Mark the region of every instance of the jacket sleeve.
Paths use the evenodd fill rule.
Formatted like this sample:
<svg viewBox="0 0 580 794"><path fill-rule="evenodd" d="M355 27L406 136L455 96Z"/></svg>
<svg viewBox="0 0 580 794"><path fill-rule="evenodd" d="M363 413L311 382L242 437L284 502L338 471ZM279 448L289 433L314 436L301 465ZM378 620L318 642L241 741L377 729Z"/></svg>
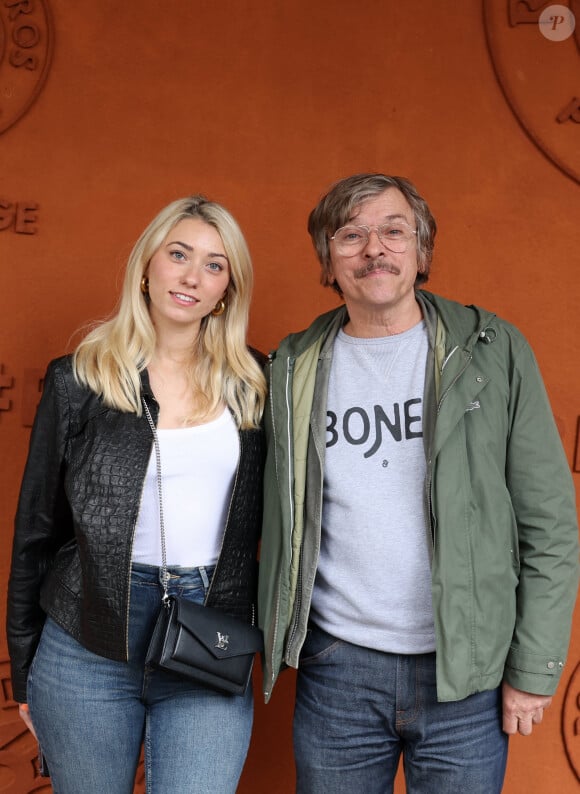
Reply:
<svg viewBox="0 0 580 794"><path fill-rule="evenodd" d="M525 343L516 357L512 373L510 400L510 432L507 451L506 476L518 527L520 573L518 586L516 623L504 673L505 680L520 690L541 695L553 695L563 669L570 637L572 615L578 587L578 532L574 485L534 354Z"/></svg>
<svg viewBox="0 0 580 794"><path fill-rule="evenodd" d="M45 618L39 602L41 584L57 550L72 534L72 524L63 486L64 459L69 417L69 409L65 381L58 362L51 362L46 374L43 392L32 431L28 455L21 486L15 522L11 569L8 583L7 636L11 664L13 697L18 702L26 702L26 684L28 673L40 636Z"/></svg>

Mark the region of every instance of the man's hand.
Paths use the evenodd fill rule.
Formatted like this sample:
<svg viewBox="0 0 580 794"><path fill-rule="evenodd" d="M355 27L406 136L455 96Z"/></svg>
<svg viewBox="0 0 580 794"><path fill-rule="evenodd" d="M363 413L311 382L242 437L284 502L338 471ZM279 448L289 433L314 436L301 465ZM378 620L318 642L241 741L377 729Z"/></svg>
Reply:
<svg viewBox="0 0 580 794"><path fill-rule="evenodd" d="M526 736L532 734L533 726L542 722L544 709L550 706L553 697L532 694L516 689L504 682L502 686L503 712L503 731L509 735L517 733Z"/></svg>

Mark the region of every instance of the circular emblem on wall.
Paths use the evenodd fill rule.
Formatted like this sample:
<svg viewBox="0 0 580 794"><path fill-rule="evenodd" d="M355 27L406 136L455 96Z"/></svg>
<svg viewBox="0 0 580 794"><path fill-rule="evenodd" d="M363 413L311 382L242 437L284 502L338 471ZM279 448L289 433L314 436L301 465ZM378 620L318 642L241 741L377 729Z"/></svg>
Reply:
<svg viewBox="0 0 580 794"><path fill-rule="evenodd" d="M52 56L53 30L47 0L0 0L0 134L15 124L29 109L41 91L48 73Z"/></svg>
<svg viewBox="0 0 580 794"><path fill-rule="evenodd" d="M562 711L562 721L561 725L566 754L570 765L575 774L579 782L580 780L580 664L578 664L571 677L565 692L564 703Z"/></svg>
<svg viewBox="0 0 580 794"><path fill-rule="evenodd" d="M498 81L513 112L525 132L547 158L571 178L580 183L580 0L570 0L565 4L556 4L534 0L484 0L484 13L487 42Z"/></svg>

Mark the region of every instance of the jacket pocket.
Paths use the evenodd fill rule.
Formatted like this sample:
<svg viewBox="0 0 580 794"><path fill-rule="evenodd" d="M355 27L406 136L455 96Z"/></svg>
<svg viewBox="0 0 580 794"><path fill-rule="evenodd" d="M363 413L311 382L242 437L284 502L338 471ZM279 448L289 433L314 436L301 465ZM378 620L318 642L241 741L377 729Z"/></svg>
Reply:
<svg viewBox="0 0 580 794"><path fill-rule="evenodd" d="M65 587L73 596L80 596L82 589L82 574L80 557L78 551L78 545L75 538L63 546L57 553L50 570L47 574L41 590L41 596L44 601L46 599L51 600L51 594L58 588Z"/></svg>

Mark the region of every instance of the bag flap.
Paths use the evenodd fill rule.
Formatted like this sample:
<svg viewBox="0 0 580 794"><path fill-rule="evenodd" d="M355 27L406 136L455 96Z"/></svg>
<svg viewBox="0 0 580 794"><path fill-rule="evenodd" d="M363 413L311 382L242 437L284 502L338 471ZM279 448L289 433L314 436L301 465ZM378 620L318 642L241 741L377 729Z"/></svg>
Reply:
<svg viewBox="0 0 580 794"><path fill-rule="evenodd" d="M220 610L208 607L179 598L177 602L176 618L182 629L189 633L195 638L217 659L224 659L263 651L263 637L260 629L228 614Z"/></svg>

